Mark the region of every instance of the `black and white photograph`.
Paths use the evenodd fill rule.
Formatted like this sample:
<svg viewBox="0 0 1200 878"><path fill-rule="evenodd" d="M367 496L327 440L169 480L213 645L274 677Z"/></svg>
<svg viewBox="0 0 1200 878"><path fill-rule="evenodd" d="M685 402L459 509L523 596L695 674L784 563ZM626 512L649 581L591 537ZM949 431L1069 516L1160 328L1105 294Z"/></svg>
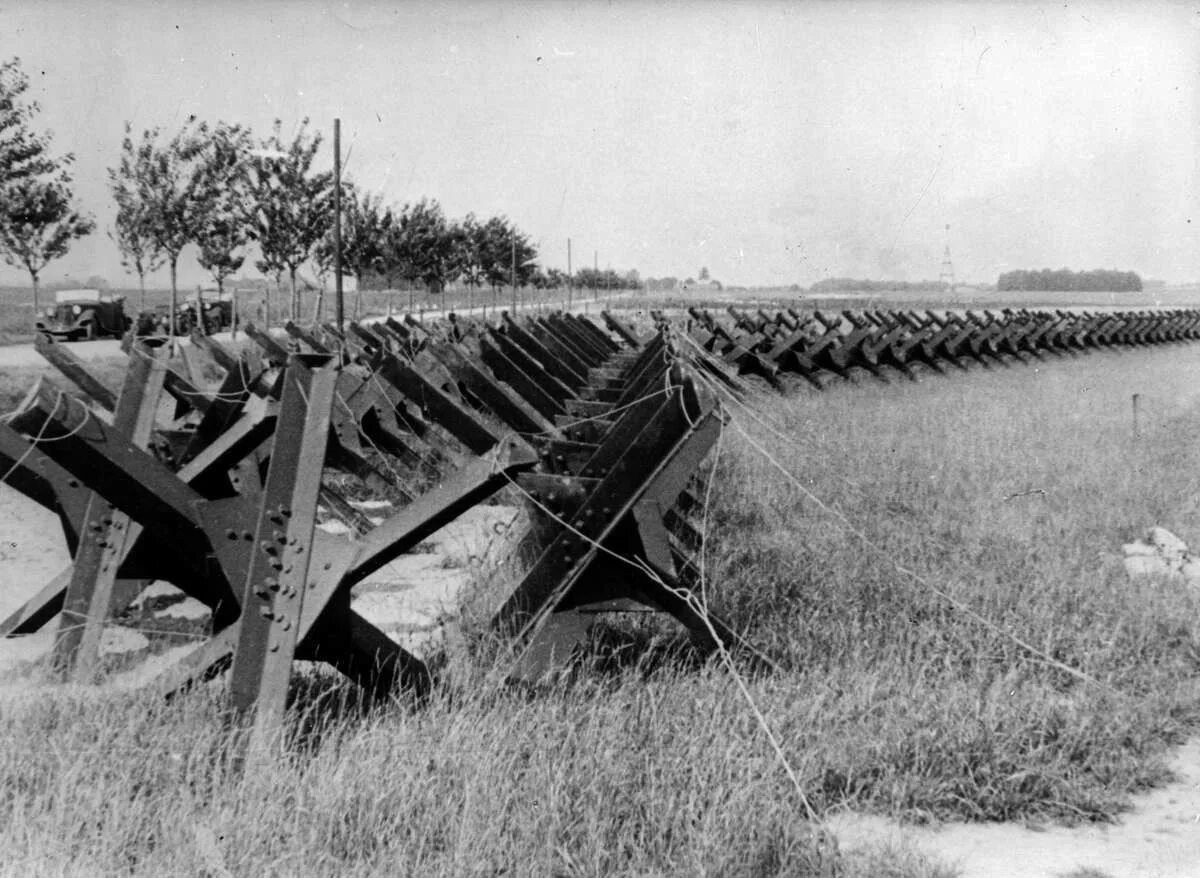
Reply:
<svg viewBox="0 0 1200 878"><path fill-rule="evenodd" d="M1194 0L870 0L407 0L0 0L0 877L585 876L889 878L1200 878L1200 5Z"/></svg>

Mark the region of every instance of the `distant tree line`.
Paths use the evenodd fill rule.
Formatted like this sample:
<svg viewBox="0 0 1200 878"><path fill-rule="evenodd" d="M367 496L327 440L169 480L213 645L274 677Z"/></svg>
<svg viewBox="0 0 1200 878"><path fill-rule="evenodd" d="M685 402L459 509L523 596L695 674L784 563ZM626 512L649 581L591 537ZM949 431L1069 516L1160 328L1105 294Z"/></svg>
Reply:
<svg viewBox="0 0 1200 878"><path fill-rule="evenodd" d="M711 277L708 267L701 267L698 276L699 280L689 276L682 281L672 275L660 278L647 278L644 285L646 290L668 292L680 289L686 289L701 285L710 289L720 290L724 289L722 283Z"/></svg>
<svg viewBox="0 0 1200 878"><path fill-rule="evenodd" d="M1117 292L1140 291L1144 288L1138 273L1110 270L1097 270L1074 272L1064 268L1057 270L1016 270L1000 274L996 287L1000 291L1112 291Z"/></svg>
<svg viewBox="0 0 1200 878"><path fill-rule="evenodd" d="M876 292L893 291L916 292L943 291L949 289L949 285L943 281L923 280L914 282L844 278L825 278L815 283L809 288L809 292L817 293L858 291L863 292Z"/></svg>

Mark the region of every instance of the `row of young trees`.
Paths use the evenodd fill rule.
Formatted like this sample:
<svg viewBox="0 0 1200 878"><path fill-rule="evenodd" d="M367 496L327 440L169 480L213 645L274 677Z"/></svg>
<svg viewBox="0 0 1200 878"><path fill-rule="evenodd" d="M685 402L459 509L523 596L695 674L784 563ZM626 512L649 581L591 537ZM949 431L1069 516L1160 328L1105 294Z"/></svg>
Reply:
<svg viewBox="0 0 1200 878"><path fill-rule="evenodd" d="M137 275L144 291L145 275L166 263L170 270L174 301L178 259L187 244L196 244L198 260L222 291L226 279L242 268L252 243L257 251L256 269L281 285L284 275L289 279L291 319L300 318L298 276L303 265L311 264L323 288L336 263L332 173L314 168L322 137L309 131L306 119L292 137L285 137L277 120L269 136L259 141L244 126L190 121L170 139L154 128L136 137L127 125L119 164L108 173L118 211L113 235L127 269ZM529 284L536 270L537 251L524 233L503 216L481 221L471 214L461 221L449 220L437 200L425 199L398 207L385 206L382 197L347 181L343 184L341 258L343 271L365 287L421 284L436 293L458 278L471 285ZM319 293L314 318L320 318L323 301Z"/></svg>
<svg viewBox="0 0 1200 878"><path fill-rule="evenodd" d="M254 267L281 285L284 275L290 280L291 317L299 317L298 274L310 260L319 279L327 278L335 265L333 175L315 166L322 139L304 120L292 136L285 136L278 120L267 137L259 140L246 126L225 123L209 124L191 117L175 134L156 128L137 133L127 123L118 162L107 174L117 210L111 234L125 268L138 277L144 300L146 275L165 267L170 271L173 313L177 306L179 261L185 249L194 244L198 261L220 288L255 253ZM344 183L342 256L343 270L363 283L391 286L422 284L435 293L457 279L473 286L542 283L546 277L536 266L537 250L526 235L504 216L481 220L470 214L459 222L448 219L436 199L395 207L385 206L382 197L348 182ZM30 273L37 308L40 273L49 262L66 254L72 242L95 231L95 221L75 207L71 185L72 154L53 155L49 136L36 132L37 103L28 99L29 81L15 58L0 65L0 256Z"/></svg>
<svg viewBox="0 0 1200 878"><path fill-rule="evenodd" d="M1118 292L1139 291L1143 289L1141 277L1132 271L1096 270L1075 272L1064 268L1059 270L1017 270L1001 274L998 279L997 289L1001 291L1114 291Z"/></svg>

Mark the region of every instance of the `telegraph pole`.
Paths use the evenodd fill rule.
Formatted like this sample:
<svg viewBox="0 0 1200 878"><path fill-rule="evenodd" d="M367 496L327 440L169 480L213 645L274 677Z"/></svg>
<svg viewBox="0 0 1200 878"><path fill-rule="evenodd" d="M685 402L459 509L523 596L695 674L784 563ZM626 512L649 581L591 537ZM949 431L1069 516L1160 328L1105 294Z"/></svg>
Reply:
<svg viewBox="0 0 1200 878"><path fill-rule="evenodd" d="M344 331L344 303L342 269L341 208L341 168L340 145L340 119L335 118L333 138L334 160L334 244L335 254L334 263L335 285L336 321L339 332Z"/></svg>

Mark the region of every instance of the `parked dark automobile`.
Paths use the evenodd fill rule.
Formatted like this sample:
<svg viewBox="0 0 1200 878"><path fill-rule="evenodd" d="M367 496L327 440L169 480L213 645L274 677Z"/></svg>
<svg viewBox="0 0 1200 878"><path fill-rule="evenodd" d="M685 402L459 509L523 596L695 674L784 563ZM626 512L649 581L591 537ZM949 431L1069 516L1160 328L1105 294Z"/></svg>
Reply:
<svg viewBox="0 0 1200 878"><path fill-rule="evenodd" d="M181 320L185 335L200 325L197 315L202 300L203 309L203 330L205 334L213 334L231 328L235 320L233 293L229 292L219 293L215 290L205 290L200 293L199 301L195 294L189 296L181 306Z"/></svg>
<svg viewBox="0 0 1200 878"><path fill-rule="evenodd" d="M236 318L234 311L232 293L219 293L214 290L202 292L201 297L203 305L203 333L213 334L232 327ZM144 311L138 316L136 334L140 336L167 335L170 322L170 310L168 305L160 304L152 310ZM180 336L190 335L192 331L201 325L197 317L198 307L197 297L193 294L181 302L177 308L174 334Z"/></svg>
<svg viewBox="0 0 1200 878"><path fill-rule="evenodd" d="M156 335L166 336L168 332L169 316L169 306L161 305L151 310L142 311L138 316L136 323L135 334L140 337Z"/></svg>
<svg viewBox="0 0 1200 878"><path fill-rule="evenodd" d="M113 296L96 289L59 290L55 295L55 305L45 310L44 319L37 321L37 329L50 335L59 340L74 341L123 336L133 321L124 312L124 296Z"/></svg>

